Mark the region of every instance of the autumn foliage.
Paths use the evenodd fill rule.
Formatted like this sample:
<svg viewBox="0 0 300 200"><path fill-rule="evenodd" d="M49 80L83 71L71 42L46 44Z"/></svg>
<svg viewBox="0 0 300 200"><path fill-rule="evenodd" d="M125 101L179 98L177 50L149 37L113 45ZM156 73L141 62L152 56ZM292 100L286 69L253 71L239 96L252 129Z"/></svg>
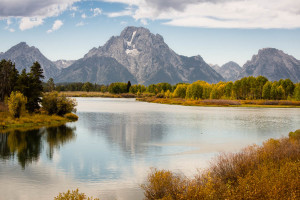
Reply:
<svg viewBox="0 0 300 200"><path fill-rule="evenodd" d="M225 154L219 155L210 167L203 173L197 175L191 179L167 170L158 170L154 169L148 176L147 182L142 185L146 199L197 199L201 200L228 199L232 200L245 199L288 199L293 200L300 199L300 130L289 133L289 138L276 139L271 139L267 141L261 146L256 145L248 147L237 153Z"/></svg>

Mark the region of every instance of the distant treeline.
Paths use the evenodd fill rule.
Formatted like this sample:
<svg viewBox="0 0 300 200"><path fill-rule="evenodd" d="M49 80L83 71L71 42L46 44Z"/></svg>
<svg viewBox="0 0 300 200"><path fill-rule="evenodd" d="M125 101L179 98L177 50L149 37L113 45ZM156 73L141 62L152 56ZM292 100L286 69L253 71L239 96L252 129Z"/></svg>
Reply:
<svg viewBox="0 0 300 200"><path fill-rule="evenodd" d="M131 85L130 82L124 83L119 82L108 85L103 85L93 84L88 82L84 83L72 83L58 84L54 89L58 91L91 91L108 92L113 94L128 93L132 93L138 95L144 94L147 95L156 95L156 97L165 98L181 98L197 100L200 99L227 99L250 100L262 99L275 100L300 100L300 83L294 83L289 79L274 81L270 81L265 77L261 76L255 77L249 76L233 82L220 82L216 84L210 84L204 81L197 81L193 83L179 83L175 85L172 85L168 83L164 83L152 84L148 86L140 85ZM46 83L45 87L46 91L49 86Z"/></svg>

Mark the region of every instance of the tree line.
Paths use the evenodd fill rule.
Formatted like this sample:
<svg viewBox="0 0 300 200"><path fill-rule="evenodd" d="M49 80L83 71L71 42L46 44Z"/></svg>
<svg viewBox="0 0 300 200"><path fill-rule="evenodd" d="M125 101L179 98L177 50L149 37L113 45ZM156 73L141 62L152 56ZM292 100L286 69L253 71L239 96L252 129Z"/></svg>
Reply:
<svg viewBox="0 0 300 200"><path fill-rule="evenodd" d="M289 79L282 79L278 81L270 81L265 77L261 76L255 77L252 76L243 78L234 82L221 82L214 84L210 84L204 81L197 81L190 84L188 83L179 83L175 85L172 85L168 83L159 83L146 86L139 84L131 85L130 81L126 83L117 82L106 85L87 82L83 83L79 82L75 83L65 83L55 84L51 77L46 83L42 83L43 75L43 70L38 62L33 63L28 74L24 68L20 74L11 61L2 60L0 63L0 101L4 101L5 97L8 97L12 91L20 91L27 98L26 109L31 112L39 108L40 98L42 92L61 91L85 91L108 92L113 94L128 93L139 95L144 94L155 95L162 98L182 98L195 100L202 99L227 99L250 100L264 99L271 100L300 100L300 83L294 83Z"/></svg>
<svg viewBox="0 0 300 200"><path fill-rule="evenodd" d="M214 84L210 84L204 81L197 81L190 84L188 83L179 83L175 85L172 85L168 83L159 83L146 86L139 84L131 85L130 82L126 83L117 82L106 85L93 84L88 82L84 83L70 83L60 84L55 87L55 90L60 91L88 91L108 92L114 94L127 93L138 94L136 95L144 94L155 95L162 98L182 98L195 100L202 99L227 99L250 100L258 100L262 99L271 100L300 100L300 83L294 83L289 79L282 79L278 81L270 81L265 77L261 76L255 77L251 76L249 77L245 77L234 82L231 81L227 82L221 82Z"/></svg>

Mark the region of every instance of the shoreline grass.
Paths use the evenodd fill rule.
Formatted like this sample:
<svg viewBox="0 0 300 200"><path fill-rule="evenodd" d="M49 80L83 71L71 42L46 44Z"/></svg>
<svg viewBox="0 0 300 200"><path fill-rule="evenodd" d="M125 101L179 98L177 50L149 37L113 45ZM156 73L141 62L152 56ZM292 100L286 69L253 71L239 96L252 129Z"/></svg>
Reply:
<svg viewBox="0 0 300 200"><path fill-rule="evenodd" d="M12 118L8 113L4 112L0 112L0 133L5 132L7 132L13 130L28 130L35 129L43 127L56 126L62 125L68 122L70 122L77 121L78 117L74 114L71 115L73 116L63 116L65 117L55 115L37 114L27 114L19 118Z"/></svg>
<svg viewBox="0 0 300 200"><path fill-rule="evenodd" d="M131 93L129 93L113 94L106 92L107 93L99 92L94 92L76 91L62 91L58 93L67 97L95 97L112 98L136 98L136 95Z"/></svg>
<svg viewBox="0 0 300 200"><path fill-rule="evenodd" d="M135 100L152 103L168 104L173 105L194 106L216 107L253 107L274 108L300 108L300 101L278 100L237 100L215 99L193 100L178 98L167 98L147 97L142 97Z"/></svg>
<svg viewBox="0 0 300 200"><path fill-rule="evenodd" d="M115 94L99 92L72 91L64 91L59 93L68 97L91 97L114 98L136 98L137 101L140 101L152 103L168 104L172 105L193 106L216 107L246 107L279 108L300 108L300 101L284 100L241 100L219 99L210 99L196 100L177 98L159 98L154 95L144 94L138 95L130 93Z"/></svg>
<svg viewBox="0 0 300 200"><path fill-rule="evenodd" d="M211 200L218 199L222 200L231 199L286 199L295 200L300 198L300 129L289 133L289 137L285 137L280 139L270 139L264 142L261 146L255 145L249 146L236 153L224 153L215 158L208 169L200 171L191 178L186 177L182 174L166 170L152 169L148 176L146 182L140 186L144 191L145 199L198 199Z"/></svg>

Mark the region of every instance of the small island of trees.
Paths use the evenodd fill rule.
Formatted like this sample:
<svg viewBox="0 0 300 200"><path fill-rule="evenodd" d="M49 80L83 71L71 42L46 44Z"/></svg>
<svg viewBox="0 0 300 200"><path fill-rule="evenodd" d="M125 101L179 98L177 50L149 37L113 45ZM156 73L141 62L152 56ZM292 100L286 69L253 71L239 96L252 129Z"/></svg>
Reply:
<svg viewBox="0 0 300 200"><path fill-rule="evenodd" d="M68 121L77 120L77 116L70 112L75 111L76 101L61 95L56 92L54 92L43 95L43 91L44 89L42 79L44 78L42 69L39 63L35 62L30 68L30 72L28 74L24 68L20 74L13 63L9 60L2 60L0 63L0 114L1 130L9 128L14 128L26 126L27 127L33 127L52 124L64 123Z"/></svg>

